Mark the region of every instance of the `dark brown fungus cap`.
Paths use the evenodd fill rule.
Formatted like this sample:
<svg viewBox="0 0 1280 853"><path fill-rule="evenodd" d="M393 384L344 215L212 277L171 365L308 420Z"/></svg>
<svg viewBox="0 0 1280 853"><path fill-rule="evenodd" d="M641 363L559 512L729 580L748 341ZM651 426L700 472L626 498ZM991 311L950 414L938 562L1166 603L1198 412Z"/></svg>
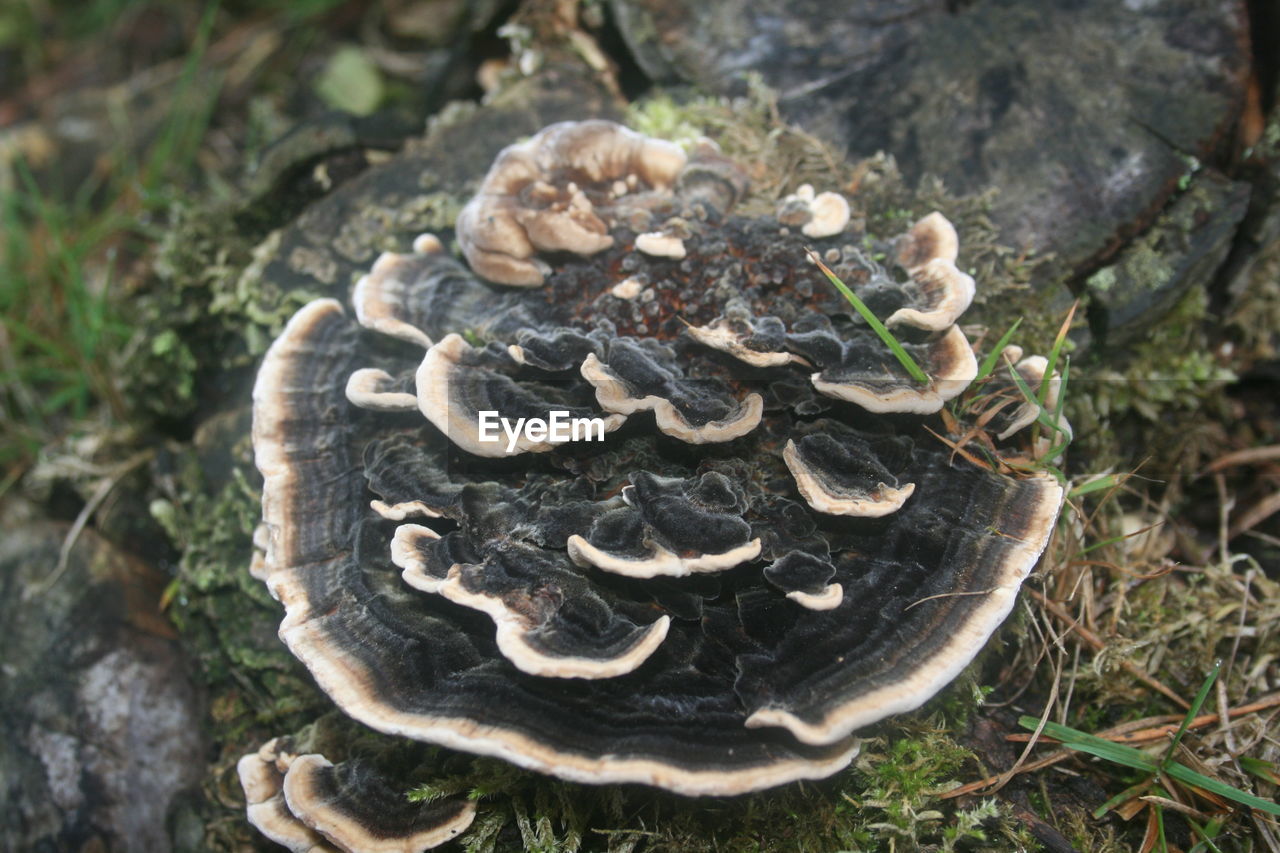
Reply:
<svg viewBox="0 0 1280 853"><path fill-rule="evenodd" d="M403 580L414 589L442 596L452 602L490 615L496 626L496 643L501 654L521 671L534 675L563 678L609 678L633 671L653 653L666 637L671 617L664 615L646 625L636 625L593 591L562 555L509 541L489 550L478 563L460 563L441 558L438 534L420 525L401 525L391 544L392 561L404 569Z"/></svg>
<svg viewBox="0 0 1280 853"><path fill-rule="evenodd" d="M307 754L294 758L284 778L283 791L289 809L305 824L318 832L340 850L352 853L414 853L433 848L458 836L471 824L475 814L475 803L464 799L449 799L427 803L413 803L387 785L375 772L356 760L335 766L321 755Z"/></svg>
<svg viewBox="0 0 1280 853"><path fill-rule="evenodd" d="M352 299L358 321L369 329L396 337L427 348L433 344L431 338L423 329L426 318L422 312L430 306L431 300L426 290L431 287L431 280L421 275L423 257L443 253L443 246L433 234L422 234L413 243L414 254L383 253L376 261L370 271L357 282Z"/></svg>
<svg viewBox="0 0 1280 853"><path fill-rule="evenodd" d="M608 346L607 364L591 353L582 362L580 373L595 389L597 401L604 410L625 416L641 411L653 411L658 429L666 434L692 444L723 442L745 435L758 425L763 411L763 399L753 392L739 402L719 383L713 380L687 381L673 350L650 339L638 342L613 341Z"/></svg>
<svg viewBox="0 0 1280 853"><path fill-rule="evenodd" d="M695 341L726 353L747 364L756 367L780 367L793 362L806 363L802 357L786 350L786 329L777 317L756 318L742 300L730 300L723 314L705 326L689 326L686 331Z"/></svg>
<svg viewBox="0 0 1280 853"><path fill-rule="evenodd" d="M955 264L958 253L958 239L953 225L939 213L935 212L923 218L901 239L898 249L898 263L906 269L919 293L919 304L901 308L887 318L886 326L904 325L936 332L950 327L971 304L975 294L975 282L970 276L960 271Z"/></svg>
<svg viewBox="0 0 1280 853"><path fill-rule="evenodd" d="M417 477L426 502L460 525L441 537L433 571L463 563L491 567L513 544L568 573L566 541L573 531L589 529L593 518L626 505L617 498L589 501L589 483L542 476L514 488L486 482L444 480L446 450L430 431L384 435L345 401L345 378L358 358L358 328L333 301L320 300L299 311L267 354L255 391L256 453L265 478L264 517L269 529L267 584L287 609L280 636L345 712L376 729L489 755L569 779L588 782L640 782L692 794L728 794L829 774L848 764L857 742L847 737L829 746L809 747L780 731L761 734L744 727L745 710L733 692L733 652L702 640L696 619L656 605L653 592L607 585L585 574L579 581L548 641L579 642L583 658L600 649L600 613L643 626L669 614L671 629L642 667L614 678L551 678L525 673L501 653L493 628L462 617L457 603L406 584L392 558L391 539L377 513L368 509L366 485L393 480L382 466L394 464L400 478ZM363 474L355 463L363 453L374 468ZM679 602L679 594L657 593Z"/></svg>
<svg viewBox="0 0 1280 853"><path fill-rule="evenodd" d="M369 763L356 759L335 764L318 754L296 754L290 738L276 738L240 760L237 767L246 798L248 818L266 837L299 853L337 851L344 853L416 853L433 848L463 833L475 816L475 803L455 798L414 804L387 783Z"/></svg>
<svg viewBox="0 0 1280 853"><path fill-rule="evenodd" d="M787 598L813 610L829 610L839 606L843 600L843 585L832 581L837 569L828 560L801 550L794 550L764 568L764 577L771 584L784 592Z"/></svg>
<svg viewBox="0 0 1280 853"><path fill-rule="evenodd" d="M940 216L925 217L898 246L906 280L890 275L858 251L785 231L776 218L734 215L745 181L712 150L647 165L648 154L672 152L621 129L594 123L557 126L504 153L470 210L521 236L526 248L505 254L489 243L459 236L477 273L495 279L493 264L538 271L537 288L499 288L483 282L430 241L380 261L358 289L354 319L333 300L314 301L295 316L265 357L255 390L255 448L264 479L265 555L255 567L287 611L279 635L343 711L377 730L502 759L566 779L592 783L638 782L692 795L736 794L837 772L855 756L857 728L924 703L971 661L1007 613L1048 538L1063 496L1050 478L1012 479L953 456L916 417L879 418L875 411L929 414L960 392L976 370L974 354L954 322L937 329L904 323L897 333L931 378L917 385L803 254L812 242L879 315L943 310L919 271L955 261L954 233ZM589 200L610 242L593 253L539 256L525 224L538 204L569 214L577 191ZM600 441L520 438L512 449L480 441L480 416L489 410L508 418L600 417L607 425ZM636 251L635 234L678 235L686 254L679 260ZM427 347L425 357L378 341L386 334Z"/></svg>
<svg viewBox="0 0 1280 853"><path fill-rule="evenodd" d="M877 454L867 452L866 442L852 436L845 436L842 442L828 434L811 434L803 437L798 445L793 439L788 441L783 453L783 459L796 481L797 488L811 507L820 513L866 517L880 517L899 510L916 489L912 482L897 487L897 479L879 463Z"/></svg>
<svg viewBox="0 0 1280 853"><path fill-rule="evenodd" d="M237 765L238 774L245 796L248 820L266 837L296 853L327 853L336 849L327 843L323 836L308 827L289 810L283 791L283 785L287 762L282 770L277 764L276 739L268 743L257 752L242 757Z"/></svg>
<svg viewBox="0 0 1280 853"><path fill-rule="evenodd" d="M753 301L736 295L727 301L718 317L706 323L688 325L687 334L699 343L726 353L753 367L777 367L792 363L820 368L811 374L812 385L820 394L852 402L872 412L930 414L963 391L976 376L978 365L967 340L955 322L969 306L974 296L974 281L955 267L956 239L953 226L937 212L920 220L900 242L898 261L908 274L906 282L898 283L876 264L861 256L848 257L836 270L848 283L861 284L862 295L889 325L921 330L915 336L907 335L903 345L930 378L924 386L911 377L857 319L849 329L833 323L826 315L812 310L793 310L789 323L778 316L761 313ZM794 207L784 200L780 213Z"/></svg>
<svg viewBox="0 0 1280 853"><path fill-rule="evenodd" d="M908 233L899 238L897 250L897 259L899 264L910 273L923 268L935 260L955 262L958 256L959 244L957 233L949 221L940 213L935 211L922 219L913 226Z"/></svg>
<svg viewBox="0 0 1280 853"><path fill-rule="evenodd" d="M831 625L832 636L807 636L804 649L790 647L796 638L782 639L771 656L747 659L737 689L749 703L754 695L758 704L745 725L753 727L784 726L802 742L821 745L888 715L914 708L957 676L1010 611L1021 583L1048 540L1062 497L1062 487L1046 476L1005 484L990 476L971 483L967 506L934 504L925 510L924 501L912 500L890 518L914 520L914 532L893 527L869 554L859 554L865 572L844 584L844 601L831 612L849 620ZM945 468L922 471L915 478L920 496L937 489L952 490L959 484L938 478ZM926 525L960 524L965 528L937 553L938 539L924 531ZM931 561L949 563L959 572L940 585L938 574L923 569ZM877 648L884 658L849 660L849 648ZM898 601L875 613L866 612L868 594L880 602ZM797 670L779 670L778 659L788 659L799 665ZM843 658L844 666L826 667L827 662ZM915 612L924 606L931 614L923 618ZM984 517L992 527L977 529Z"/></svg>
<svg viewBox="0 0 1280 853"><path fill-rule="evenodd" d="M627 506L598 516L587 536L575 534L567 539L568 554L575 564L635 578L647 578L723 571L759 557L762 540L751 537L751 526L742 518L746 496L722 474L709 472L693 482L661 478L639 471L622 494Z"/></svg>
<svg viewBox="0 0 1280 853"><path fill-rule="evenodd" d="M497 429L498 424L491 422L482 434L481 412L493 412L508 420L537 419L548 422L553 411L564 411L566 419L588 418L601 414L575 405L556 386L517 382L506 373L518 366L507 348L473 348L459 334L450 334L429 349L416 373L417 403L423 415L452 441L463 449L480 456L507 456L519 453L547 451L562 440L546 437L540 440L522 432L511 442ZM611 432L625 422L625 408L611 410L620 413L601 418L605 432Z"/></svg>
<svg viewBox="0 0 1280 853"><path fill-rule="evenodd" d="M959 327L953 325L938 338L919 344L904 343L904 347L930 378L927 385L920 385L891 357L869 348L870 341L862 340L841 344L839 354L823 369L812 374L813 386L822 394L852 402L871 412L929 414L936 412L948 401L964 391L977 375L978 365L970 345Z"/></svg>
<svg viewBox="0 0 1280 853"><path fill-rule="evenodd" d="M779 223L790 226L800 226L802 234L814 238L831 237L844 231L851 219L850 206L844 196L834 192L824 192L817 195L810 184L802 184L795 192L783 198L778 205L777 216Z"/></svg>

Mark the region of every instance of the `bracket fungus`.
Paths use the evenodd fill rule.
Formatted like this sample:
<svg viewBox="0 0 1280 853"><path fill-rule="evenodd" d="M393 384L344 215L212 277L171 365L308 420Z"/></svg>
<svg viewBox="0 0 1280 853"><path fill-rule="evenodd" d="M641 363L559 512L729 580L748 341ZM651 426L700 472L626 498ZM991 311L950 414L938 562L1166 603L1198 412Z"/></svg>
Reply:
<svg viewBox="0 0 1280 853"><path fill-rule="evenodd" d="M1013 479L954 456L925 430L925 417L962 392L978 368L957 319L972 299L973 280L956 269L956 232L939 213L923 218L897 243L895 271L872 262L844 229L820 237L791 234L776 217L733 214L747 181L715 148L704 143L691 154L608 123L558 124L503 152L456 224L467 268L426 235L405 254L384 254L355 288L353 313L331 298L300 309L265 356L254 391L254 446L264 485L265 552L254 569L287 611L279 635L343 712L379 731L485 755L579 783L643 783L688 795L731 795L829 775L848 765L858 750L857 730L886 716L919 707L965 668L1000 624L1047 541L1062 500L1061 486L1047 475ZM562 411L606 422L599 440L488 442L479 425L486 410L521 419ZM804 257L813 243L877 314L889 318L930 381L917 384ZM291 815L341 847L324 821L294 804L286 775L284 809L271 793L251 795L263 826ZM679 237L684 257L645 250L651 233ZM340 773L317 758L302 765L331 789ZM454 828L466 817L453 808L431 819ZM246 759L243 773L264 775L259 759ZM1001 422L1009 431L1025 424L1019 412Z"/></svg>
<svg viewBox="0 0 1280 853"><path fill-rule="evenodd" d="M475 817L475 803L452 797L421 806L407 801L372 767L358 759L335 764L316 752L302 753L292 738L280 737L265 743L258 751L242 757L237 765L250 822L271 840L297 853L329 853L333 851L358 851L362 853L412 853L438 846L464 832Z"/></svg>
<svg viewBox="0 0 1280 853"><path fill-rule="evenodd" d="M843 195L830 191L817 194L811 184L802 184L795 192L785 197L779 204L776 216L779 222L785 225L799 225L804 235L813 238L829 237L841 233L847 226L851 217L851 208Z"/></svg>
<svg viewBox="0 0 1280 853"><path fill-rule="evenodd" d="M537 252L570 252L589 256L613 245L610 225L623 221L645 220L647 208L669 190L687 163L684 151L670 142L648 138L611 122L599 120L553 124L522 144L509 146L500 154L477 193L459 215L457 229L459 243L474 272L494 282L523 286L540 286L551 267L537 256ZM681 257L684 249L659 235L653 235L656 252Z"/></svg>

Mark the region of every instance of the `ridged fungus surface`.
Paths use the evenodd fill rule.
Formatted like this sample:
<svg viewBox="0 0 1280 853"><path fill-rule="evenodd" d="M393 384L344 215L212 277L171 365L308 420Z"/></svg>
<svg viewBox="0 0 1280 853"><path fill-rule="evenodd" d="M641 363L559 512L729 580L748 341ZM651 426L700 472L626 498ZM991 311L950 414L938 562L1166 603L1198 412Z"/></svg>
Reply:
<svg viewBox="0 0 1280 853"><path fill-rule="evenodd" d="M1063 495L1049 477L1010 478L956 457L923 427L975 377L976 357L956 321L973 299L974 281L956 267L956 231L936 212L890 242L850 233L846 201L808 190L783 200L777 216L734 215L748 182L710 143L689 153L604 122L556 124L500 156L451 235L421 235L406 254L384 254L354 288L351 306L319 299L298 312L264 359L254 393L254 446L264 481L262 555L254 567L286 609L279 635L345 713L377 730L485 755L580 783L643 783L690 795L731 795L831 775L856 755L858 728L924 703L968 665L1011 609L1017 590L1045 547ZM343 842L294 808L289 786L328 797L356 776L317 757L291 760L284 782L253 807L276 820L291 812L341 850ZM805 255L814 248L896 333L930 379L914 381ZM507 434L492 427L494 419L596 424L586 437L548 428ZM442 839L471 818L463 805L436 803ZM281 762L261 755L245 762L260 777ZM1000 421L1008 436L1027 422L1019 411ZM471 267L445 249L454 238Z"/></svg>

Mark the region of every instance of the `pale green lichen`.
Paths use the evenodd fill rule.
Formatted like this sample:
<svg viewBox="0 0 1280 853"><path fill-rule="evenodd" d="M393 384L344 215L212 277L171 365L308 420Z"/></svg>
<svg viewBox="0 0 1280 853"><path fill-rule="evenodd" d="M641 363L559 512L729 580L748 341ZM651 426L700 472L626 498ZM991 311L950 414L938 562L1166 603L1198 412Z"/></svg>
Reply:
<svg viewBox="0 0 1280 853"><path fill-rule="evenodd" d="M703 123L697 120L698 110L688 105L678 104L669 94L659 93L630 104L623 124L646 136L670 140L690 149L706 132Z"/></svg>
<svg viewBox="0 0 1280 853"><path fill-rule="evenodd" d="M1280 238L1261 249L1244 284L1243 291L1228 319L1229 324L1240 330L1242 354L1245 359L1263 361L1276 358L1280 353L1280 336L1276 335L1280 326ZM1280 210L1273 214L1280 218Z"/></svg>
<svg viewBox="0 0 1280 853"><path fill-rule="evenodd" d="M373 113L386 96L386 86L381 70L365 50L353 45L347 45L336 50L326 63L313 85L315 93L331 107L356 115L364 116Z"/></svg>
<svg viewBox="0 0 1280 853"><path fill-rule="evenodd" d="M275 734L292 731L331 707L315 686L303 667L275 637L281 611L262 583L250 576L247 569L252 553L252 533L259 520L261 497L247 462L247 437L231 452L240 459L221 488L210 489L202 461L191 450L180 457L164 497L151 500L151 514L183 552L177 574L166 595L167 614L181 633L182 640L195 664L195 676L209 697L209 726L216 749L210 760L202 804L205 836L198 849L217 851L241 850L255 841L254 832L242 818L238 787L234 785L234 761Z"/></svg>
<svg viewBox="0 0 1280 853"><path fill-rule="evenodd" d="M1115 268L1108 266L1099 270L1087 279L1086 284L1087 289L1093 292L1105 294L1112 290L1116 286L1117 277Z"/></svg>
<svg viewBox="0 0 1280 853"><path fill-rule="evenodd" d="M137 340L129 349L121 374L124 396L135 410L169 420L180 419L192 410L198 371L223 371L251 365L295 309L315 295L310 293L282 294L263 281L259 274L273 247L271 238L255 250L252 240L236 226L233 209L220 205L201 210L179 205L173 209L171 226L163 238L154 263L156 282L132 300Z"/></svg>
<svg viewBox="0 0 1280 853"><path fill-rule="evenodd" d="M1228 322L1242 333L1240 359L1247 361L1263 361L1276 358L1280 350L1280 266L1280 152L1280 110L1273 110L1264 128L1261 139L1245 154L1243 158L1270 165L1270 175L1264 180L1263 187L1270 186L1271 193L1267 214L1250 236L1263 244L1244 272L1243 280L1234 285L1236 300Z"/></svg>
<svg viewBox="0 0 1280 853"><path fill-rule="evenodd" d="M303 708L313 710L323 707L303 668L274 637L279 618L278 605L268 594L264 585L250 576L247 569L252 553L252 534L260 516L260 495L241 468L234 469L230 482L215 494L206 494L194 458L186 460L181 489L173 498L153 502L153 513L184 551L170 596L169 614L199 663L201 676L214 694L223 700L215 716L221 743L235 742L248 727L283 722L297 726L289 717Z"/></svg>
<svg viewBox="0 0 1280 853"><path fill-rule="evenodd" d="M1134 447L1144 453L1180 455L1193 422L1202 420L1204 411L1222 408L1225 387L1236 378L1230 369L1220 364L1210 349L1204 330L1207 296L1201 288L1188 291L1158 325L1122 353L1113 354L1108 363L1094 365L1073 377L1074 391L1068 395L1067 414L1081 438L1079 446L1087 452L1098 470L1115 465L1130 466L1142 460L1129 458ZM1149 460L1156 465L1173 464L1177 458ZM1137 431L1142 439L1117 440Z"/></svg>

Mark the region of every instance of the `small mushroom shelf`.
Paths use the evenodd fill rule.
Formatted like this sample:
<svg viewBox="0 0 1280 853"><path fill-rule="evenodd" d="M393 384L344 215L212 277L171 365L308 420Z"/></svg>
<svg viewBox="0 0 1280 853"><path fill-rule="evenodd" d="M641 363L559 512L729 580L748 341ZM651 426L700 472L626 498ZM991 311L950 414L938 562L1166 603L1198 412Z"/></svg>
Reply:
<svg viewBox="0 0 1280 853"><path fill-rule="evenodd" d="M968 665L1010 611L1019 587L1045 547L1063 496L1054 479L1005 477L954 456L923 428L929 416L965 389L978 367L957 320L973 299L974 281L956 267L957 234L941 214L929 214L894 244L895 270L885 270L852 245L846 200L806 190L783 200L776 217L733 214L748 185L741 171L707 142L691 153L603 121L558 124L503 152L458 220L455 236L469 267L426 234L406 254L385 253L355 287L350 308L326 298L303 307L266 354L254 392L254 449L264 481L262 551L252 568L286 609L279 635L343 712L379 731L481 754L579 783L641 783L689 795L732 795L836 773L858 753L857 729L924 703ZM377 800L321 756L291 756L275 741L243 762L263 831L283 837L281 822L347 850L333 826L360 826ZM805 257L812 245L895 331L930 378L917 384ZM600 422L597 440L486 435L486 412L525 423L557 414ZM464 829L470 810L434 803L437 841ZM322 808L289 796L328 785Z"/></svg>

